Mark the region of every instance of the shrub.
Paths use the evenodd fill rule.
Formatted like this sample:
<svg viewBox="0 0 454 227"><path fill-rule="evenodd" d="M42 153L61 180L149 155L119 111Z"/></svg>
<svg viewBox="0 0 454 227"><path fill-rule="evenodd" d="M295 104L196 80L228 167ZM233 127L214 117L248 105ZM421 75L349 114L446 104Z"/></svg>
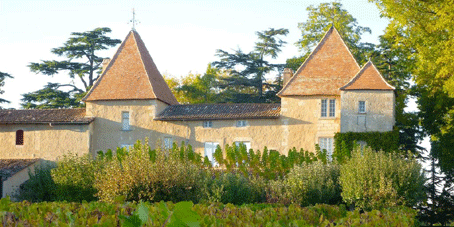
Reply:
<svg viewBox="0 0 454 227"><path fill-rule="evenodd" d="M29 172L29 177L31 178L21 185L19 189L14 196L17 200L27 200L31 202L53 201L56 200L55 195L56 186L51 176L51 170L56 167L53 163L49 163L41 163L35 166L34 172Z"/></svg>
<svg viewBox="0 0 454 227"><path fill-rule="evenodd" d="M91 155L87 154L81 157L80 156L70 153L63 156L62 160L57 162L57 167L51 171L52 177L57 186L56 193L57 200L76 201L83 201L81 200L91 201L96 200L95 195L97 191L94 187L95 177L95 173L101 171L104 165L104 159L93 159Z"/></svg>
<svg viewBox="0 0 454 227"><path fill-rule="evenodd" d="M198 197L201 191L203 176L200 171L200 167L185 159L181 159L180 152L171 152L166 156L166 152L159 149L152 151L147 142L143 145L138 142L129 152L117 153L116 157L106 164L104 170L95 173L96 180L95 187L98 191L97 195L101 201L112 202L119 196L123 196L126 201L137 201L141 200L156 201L160 200L177 202L185 200L198 201Z"/></svg>
<svg viewBox="0 0 454 227"><path fill-rule="evenodd" d="M348 160L342 165L340 173L340 182L342 189L342 197L345 202L366 210L397 206L402 205L411 207L424 198L423 186L425 181L420 165L414 157L409 154L407 158L395 153L386 153L382 151L376 152L369 148L362 149L357 148L352 153L352 158Z"/></svg>
<svg viewBox="0 0 454 227"><path fill-rule="evenodd" d="M312 205L319 203L334 204L341 202L340 192L340 187L338 182L339 174L339 165L335 163L323 163L323 160L310 163L305 163L296 166L292 169L290 171L286 178L282 180L272 181L269 184L268 196L269 202L277 202L285 204L292 203L299 204L303 206Z"/></svg>
<svg viewBox="0 0 454 227"><path fill-rule="evenodd" d="M206 181L204 187L204 200L209 203L220 202L225 204L229 203L239 205L249 203L258 203L265 202L265 190L266 184L263 178L251 176L247 177L242 174L238 173L226 172L220 172L215 176Z"/></svg>

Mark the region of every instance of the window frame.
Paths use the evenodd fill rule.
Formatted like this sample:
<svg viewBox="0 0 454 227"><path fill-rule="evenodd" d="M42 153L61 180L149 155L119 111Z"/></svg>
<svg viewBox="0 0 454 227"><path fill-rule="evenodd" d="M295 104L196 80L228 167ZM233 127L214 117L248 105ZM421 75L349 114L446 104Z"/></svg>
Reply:
<svg viewBox="0 0 454 227"><path fill-rule="evenodd" d="M121 117L122 131L131 131L130 116L130 112L128 111L122 111L121 113ZM125 127L125 122L127 119L127 127ZM125 114L127 114L127 117L125 117Z"/></svg>
<svg viewBox="0 0 454 227"><path fill-rule="evenodd" d="M334 138L332 137L319 137L318 140L319 143L318 144L320 148L321 151L325 150L328 152L326 152L328 160L332 160L332 156L334 152Z"/></svg>
<svg viewBox="0 0 454 227"><path fill-rule="evenodd" d="M173 137L167 136L168 137L164 137L163 142L163 147L165 150L169 150L172 149L173 145ZM170 140L170 144L169 142Z"/></svg>
<svg viewBox="0 0 454 227"><path fill-rule="evenodd" d="M236 127L240 128L243 127L247 127L248 125L248 124L247 120L237 120L236 123Z"/></svg>
<svg viewBox="0 0 454 227"><path fill-rule="evenodd" d="M366 105L366 101L358 101L358 113L363 114L367 113ZM362 106L363 108L363 109L361 108Z"/></svg>
<svg viewBox="0 0 454 227"><path fill-rule="evenodd" d="M323 118L335 118L336 116L336 99L332 99L324 98L325 99L321 99L321 109L320 117Z"/></svg>
<svg viewBox="0 0 454 227"><path fill-rule="evenodd" d="M204 121L203 124L203 128L213 128L213 122L211 121Z"/></svg>
<svg viewBox="0 0 454 227"><path fill-rule="evenodd" d="M18 146L23 146L25 144L24 131L25 130L20 129L18 130L16 130L15 137L15 145Z"/></svg>
<svg viewBox="0 0 454 227"><path fill-rule="evenodd" d="M216 161L214 157L214 153L216 152L217 147L221 143L217 142L208 141L203 143L204 145L204 157L208 157L209 161L211 162L212 166L219 166L219 165ZM211 155L207 153L210 152L207 148L211 149ZM207 146L208 144L208 148Z"/></svg>

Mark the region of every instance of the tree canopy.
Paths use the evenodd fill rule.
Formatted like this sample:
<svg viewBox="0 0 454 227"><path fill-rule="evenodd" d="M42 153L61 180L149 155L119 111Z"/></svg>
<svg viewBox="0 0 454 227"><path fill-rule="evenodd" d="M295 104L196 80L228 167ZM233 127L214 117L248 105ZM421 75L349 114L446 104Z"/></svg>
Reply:
<svg viewBox="0 0 454 227"><path fill-rule="evenodd" d="M32 63L28 66L32 72L39 73L46 75L53 76L66 71L72 82L64 84L54 83L50 83L41 90L25 94L21 105L26 108L47 108L51 107L58 108L76 107L82 105L79 97L83 97L83 93L87 92L98 78L100 76L101 66L103 58L97 55L99 51L108 49L122 42L118 39L113 39L105 35L111 32L110 28L102 27L104 28L97 28L91 31L83 32L75 32L71 33L72 37L67 40L62 47L52 49L51 52L60 57L66 58L66 60L59 61L55 60L46 60L39 63ZM74 80L81 82L84 87L79 87L75 85ZM51 91L52 94L45 97L42 95ZM69 90L60 90L63 88L69 88ZM69 99L72 101L61 101Z"/></svg>
<svg viewBox="0 0 454 227"><path fill-rule="evenodd" d="M5 79L8 78L13 78L10 74L6 73L0 72L0 95L4 94L4 90L2 90L2 88L5 84ZM0 104L3 103L9 103L11 102L2 98L0 98ZM1 110L1 106L0 108Z"/></svg>
<svg viewBox="0 0 454 227"><path fill-rule="evenodd" d="M365 63L366 57L366 52L373 50L373 44L360 42L361 35L365 33L371 33L371 28L359 26L356 19L346 10L342 8L342 3L332 2L330 3L322 3L317 6L310 5L307 9L309 13L307 21L299 23L298 26L301 32L301 38L294 44L300 49L302 56L296 65L300 65L320 41L328 29L333 26L338 30L341 36L352 53L360 64Z"/></svg>
<svg viewBox="0 0 454 227"><path fill-rule="evenodd" d="M282 71L284 64L273 64L264 58L268 58L275 59L281 51L281 47L287 43L280 38L288 34L288 29L281 28L279 29L270 28L270 29L256 33L259 40L255 43L254 50L248 53L244 53L240 48L231 53L223 50L217 50L216 56L221 59L212 63L216 68L220 69L229 70L230 76L221 78L221 83L217 86L223 90L222 93L232 98L232 100L224 100L228 102L274 102L278 100L275 95L279 89L275 89L280 84L267 83L265 75L273 71Z"/></svg>

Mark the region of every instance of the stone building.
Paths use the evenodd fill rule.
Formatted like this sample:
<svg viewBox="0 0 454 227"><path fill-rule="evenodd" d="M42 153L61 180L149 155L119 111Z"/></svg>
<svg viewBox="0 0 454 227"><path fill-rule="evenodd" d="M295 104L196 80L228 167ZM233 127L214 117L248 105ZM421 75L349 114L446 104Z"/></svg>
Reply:
<svg viewBox="0 0 454 227"><path fill-rule="evenodd" d="M316 143L332 154L335 133L340 132L392 131L394 124L394 88L387 83L373 64L369 62L361 68L356 61L335 28L331 27L311 54L294 74L289 68L284 71L284 88L277 94L281 99L281 104L208 104L180 105L159 72L137 31L131 31L120 46L111 61L106 63L103 73L83 100L86 104L86 109L22 110L0 110L0 159L41 159L54 161L67 152L82 154L90 153L94 155L97 151L132 146L136 141L148 138L152 147L161 146L168 149L174 142L179 143L183 141L192 145L195 151L207 156L214 162L212 155L217 145L223 147L227 144L244 143L248 148L262 150L264 146L287 154L288 150L294 147L314 151Z"/></svg>

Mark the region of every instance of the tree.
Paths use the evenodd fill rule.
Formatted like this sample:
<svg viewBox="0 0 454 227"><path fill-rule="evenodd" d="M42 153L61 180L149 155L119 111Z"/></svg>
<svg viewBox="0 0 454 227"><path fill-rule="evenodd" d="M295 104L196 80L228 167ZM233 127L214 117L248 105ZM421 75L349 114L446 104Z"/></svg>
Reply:
<svg viewBox="0 0 454 227"><path fill-rule="evenodd" d="M375 0L383 16L388 17L396 30L400 30L404 35L395 40L395 44L409 49L412 53L410 57L415 59L415 63L412 69L413 78L417 85L418 105L420 112L421 122L424 132L431 136L432 147L431 154L439 161L439 165L446 174L454 174L454 134L454 79L453 75L454 65L452 58L454 54L454 1L431 1L409 0L396 1L390 0Z"/></svg>
<svg viewBox="0 0 454 227"><path fill-rule="evenodd" d="M13 78L12 76L7 73L0 72L0 91L0 95L4 93L4 90L1 89L5 84L5 79L8 78ZM2 98L0 98L0 103L9 103L11 102ZM0 108L1 110L1 106Z"/></svg>
<svg viewBox="0 0 454 227"><path fill-rule="evenodd" d="M303 55L301 56L286 62L289 64L295 61L298 63L302 63L309 55L312 50L321 40L328 29L333 26L338 30L341 36L348 47L359 63L363 64L367 61L366 53L373 51L374 45L370 43L360 43L361 35L365 33L371 33L371 29L367 27L358 26L356 19L346 10L342 8L342 3L333 2L331 3L323 3L316 7L312 5L307 8L309 12L308 20L298 24L298 27L301 31L303 37L294 44L299 48ZM300 64L292 64L288 65L296 71L295 66L299 67Z"/></svg>
<svg viewBox="0 0 454 227"><path fill-rule="evenodd" d="M281 51L281 48L286 42L279 37L288 35L288 29L277 29L271 28L261 32L257 32L258 40L255 44L254 50L248 53L241 52L241 49L235 50L233 54L223 50L217 50L216 56L220 58L220 61L213 62L213 66L222 69L229 70L231 76L221 79L225 82L219 85L219 89L225 89L224 93L228 94L235 90L240 92L231 94L234 99L229 101L236 102L272 102L277 100L267 100L264 94L266 93L265 89L276 86L276 84L265 82L265 75L273 71L278 71L284 67L280 64L273 64L264 59L267 57L276 58ZM274 96L270 96L274 99L278 99Z"/></svg>
<svg viewBox="0 0 454 227"><path fill-rule="evenodd" d="M219 77L223 75L222 71L211 66L209 63L207 69L204 75L191 73L179 79L164 75L165 80L172 92L175 96L179 103L185 104L208 103L214 103L219 102L223 98L218 95L219 92L216 87L219 81Z"/></svg>
<svg viewBox="0 0 454 227"><path fill-rule="evenodd" d="M32 92L24 95L22 106L26 108L46 108L51 106L55 108L68 107L76 107L82 105L79 98L83 93L88 91L100 75L100 70L103 58L97 56L97 51L105 50L122 42L118 39L112 39L104 34L111 32L111 29L104 27L85 32L75 32L71 33L72 37L69 38L62 47L52 49L51 52L59 56L67 58L67 60L60 61L52 60L43 61L40 63L31 63L29 66L32 72L39 73L46 75L53 76L61 72L66 71L72 81L71 83L62 84L56 83L50 83L42 89L35 92ZM83 84L83 87L79 87L74 84L75 78ZM61 88L69 88L69 91L62 91ZM53 93L44 98L46 92ZM41 101L48 100L43 103L32 103ZM50 103L50 106L45 105Z"/></svg>

